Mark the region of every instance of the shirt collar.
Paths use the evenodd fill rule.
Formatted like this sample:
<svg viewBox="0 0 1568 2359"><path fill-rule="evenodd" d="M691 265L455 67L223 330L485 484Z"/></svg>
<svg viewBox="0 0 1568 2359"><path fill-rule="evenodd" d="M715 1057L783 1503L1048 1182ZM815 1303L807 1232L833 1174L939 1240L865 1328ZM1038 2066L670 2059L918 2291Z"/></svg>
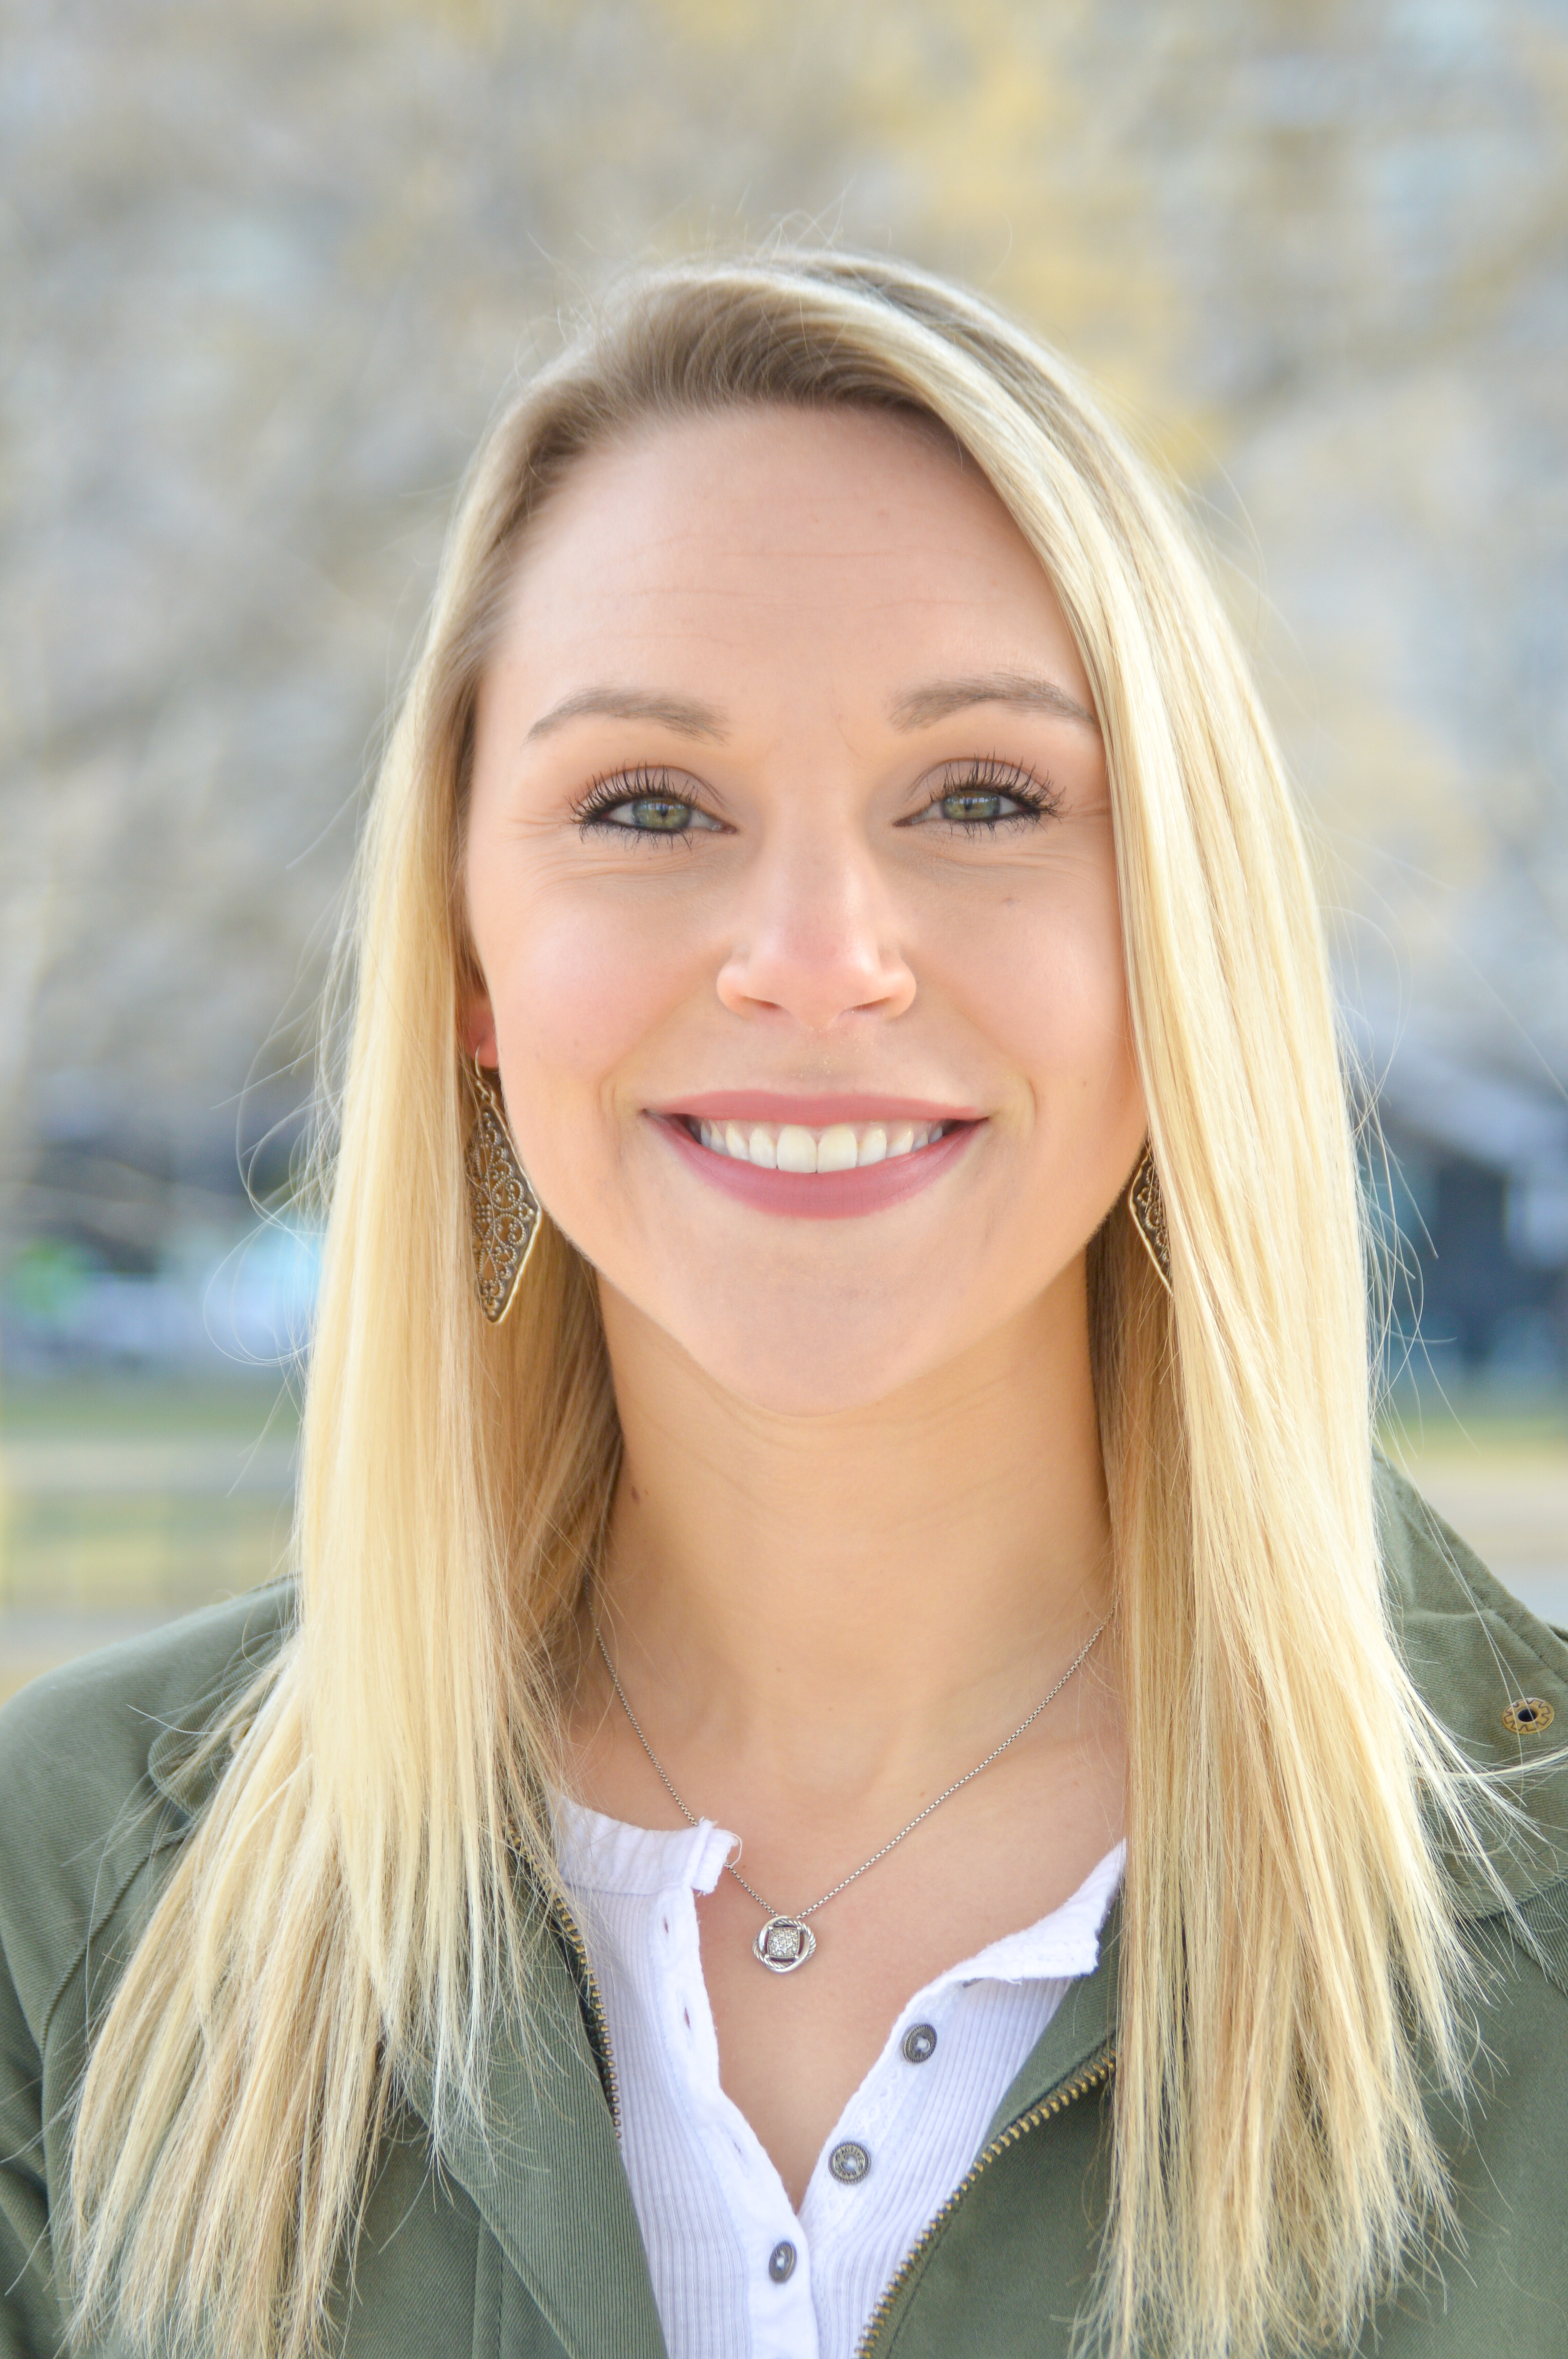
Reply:
<svg viewBox="0 0 1568 2359"><path fill-rule="evenodd" d="M654 1830L626 1824L562 1795L553 1802L557 1862L564 1880L572 1890L586 1895L633 1897L686 1889L706 1896L713 1890L729 1859L740 1857L740 1839L708 1819L679 1830Z"/></svg>
<svg viewBox="0 0 1568 2359"><path fill-rule="evenodd" d="M1011 1983L1073 1978L1094 1973L1099 1962L1100 1936L1123 1879L1126 1843L1119 1843L1095 1867L1069 1898L1031 1926L1002 1937L936 1979L926 1995L957 1981L966 1984L984 1980Z"/></svg>
<svg viewBox="0 0 1568 2359"><path fill-rule="evenodd" d="M708 1820L681 1830L651 1830L626 1824L563 1796L554 1805L558 1863L568 1888L583 1896L648 1897L675 1890L711 1893L727 1862L740 1853L738 1838ZM1119 1843L1102 1859L1066 1901L1027 1928L1007 1934L942 1974L921 1994L925 1998L955 1983L1055 1980L1093 1973L1099 1960L1099 1936L1124 1875L1125 1843Z"/></svg>

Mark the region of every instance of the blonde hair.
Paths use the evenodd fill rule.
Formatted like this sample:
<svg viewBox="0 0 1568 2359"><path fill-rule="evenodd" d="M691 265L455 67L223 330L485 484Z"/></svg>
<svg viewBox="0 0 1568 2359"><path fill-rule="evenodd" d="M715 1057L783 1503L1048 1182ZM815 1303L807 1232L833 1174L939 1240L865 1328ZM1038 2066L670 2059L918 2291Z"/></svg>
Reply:
<svg viewBox="0 0 1568 2359"><path fill-rule="evenodd" d="M1374 1522L1366 1293L1357 1176L1322 937L1300 835L1269 730L1214 591L1163 492L1068 367L980 301L900 265L819 253L692 264L632 280L497 420L475 464L364 834L352 919L353 997L303 1442L297 1628L227 1730L232 1759L165 1889L96 2042L81 2100L72 2180L79 2320L116 2310L124 2331L296 2359L322 2335L389 2098L417 2062L434 2088L436 2134L473 2104L496 2003L556 1886L540 1794L552 1773L554 1655L604 1529L620 1444L591 1273L549 1224L512 1322L488 1330L472 1290L462 1165L466 1112L455 1047L460 988L471 971L458 878L474 698L528 522L580 453L638 423L756 403L877 405L937 420L991 482L1054 581L1089 676L1108 755L1133 1030L1169 1223L1174 1295L1168 1300L1121 1216L1091 1246L1094 1352L1114 1542L1131 1768L1110 2213L1087 2340L1215 2359L1353 2339L1370 2302L1444 2215L1444 2172L1422 2105L1418 2060L1462 2089L1464 1967L1435 1844L1467 1826L1465 1771L1410 1684L1389 1631ZM511 1846L533 1869L520 1905Z"/></svg>

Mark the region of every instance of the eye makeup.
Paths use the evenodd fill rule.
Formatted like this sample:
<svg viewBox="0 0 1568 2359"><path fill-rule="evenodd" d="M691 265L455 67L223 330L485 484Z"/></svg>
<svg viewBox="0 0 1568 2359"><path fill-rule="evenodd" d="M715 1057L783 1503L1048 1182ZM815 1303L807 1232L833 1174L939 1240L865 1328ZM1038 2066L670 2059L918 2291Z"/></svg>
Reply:
<svg viewBox="0 0 1568 2359"><path fill-rule="evenodd" d="M1059 804L1051 782L993 756L952 766L942 777L939 789L924 806L897 823L904 828L944 823L970 837L981 837L1054 815ZM682 775L648 765L597 777L572 810L580 832L600 832L674 839L697 832L728 832L727 826L697 802Z"/></svg>

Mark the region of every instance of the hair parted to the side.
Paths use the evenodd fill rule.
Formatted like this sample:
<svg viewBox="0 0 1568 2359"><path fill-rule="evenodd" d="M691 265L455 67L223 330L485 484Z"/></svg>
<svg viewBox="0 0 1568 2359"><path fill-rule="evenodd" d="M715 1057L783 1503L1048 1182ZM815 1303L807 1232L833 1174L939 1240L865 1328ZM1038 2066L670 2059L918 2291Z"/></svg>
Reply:
<svg viewBox="0 0 1568 2359"><path fill-rule="evenodd" d="M603 1534L620 1443L590 1272L548 1221L513 1319L490 1331L474 1298L466 1228L457 1007L471 966L459 888L467 762L477 691L528 524L579 454L635 426L753 402L886 405L935 419L992 483L1053 579L1090 678L1108 756L1133 1028L1169 1225L1174 1298L1168 1299L1124 1217L1091 1247L1097 1363L1131 1762L1110 2220L1087 2342L1189 2359L1233 2359L1346 2341L1446 2201L1418 2071L1464 2089L1465 1975L1435 1844L1470 1844L1474 1788L1410 1685L1389 1632L1374 1527L1366 1295L1355 1161L1315 899L1278 758L1219 603L1165 495L1067 367L981 301L891 261L786 251L645 273L628 282L497 421L475 463L363 839L351 930L352 1009L332 1156L329 1249L304 1420L297 1632L236 1713L218 1793L181 1854L95 2044L75 2136L73 2264L81 2321L113 2310L132 2340L297 2359L323 2335L388 2097L417 2069L441 2126L473 2104L502 1986L514 1986L555 1881L541 1798L554 1761L552 1651Z"/></svg>

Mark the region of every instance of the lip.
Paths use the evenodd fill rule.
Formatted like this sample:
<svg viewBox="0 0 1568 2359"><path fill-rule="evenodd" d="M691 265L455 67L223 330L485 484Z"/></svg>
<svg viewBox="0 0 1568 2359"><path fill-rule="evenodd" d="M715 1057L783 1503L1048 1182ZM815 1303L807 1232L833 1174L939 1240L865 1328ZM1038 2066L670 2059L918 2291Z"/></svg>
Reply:
<svg viewBox="0 0 1568 2359"><path fill-rule="evenodd" d="M654 1117L789 1123L817 1129L838 1123L862 1124L896 1121L973 1124L984 1118L980 1108L911 1098L856 1093L788 1093L758 1090L705 1092L646 1109Z"/></svg>
<svg viewBox="0 0 1568 2359"><path fill-rule="evenodd" d="M701 1180L745 1204L777 1216L803 1219L842 1219L868 1215L904 1201L935 1182L960 1158L983 1125L984 1117L957 1116L949 1109L918 1106L913 1102L879 1099L784 1099L751 1092L684 1102L678 1114L649 1113L654 1126ZM686 1126L682 1114L709 1119L794 1120L818 1126L834 1120L924 1119L958 1124L935 1143L888 1161L840 1172L803 1174L767 1169L705 1148ZM832 1111L806 1116L797 1110L804 1105L829 1107ZM849 1112L863 1105L873 1111Z"/></svg>

